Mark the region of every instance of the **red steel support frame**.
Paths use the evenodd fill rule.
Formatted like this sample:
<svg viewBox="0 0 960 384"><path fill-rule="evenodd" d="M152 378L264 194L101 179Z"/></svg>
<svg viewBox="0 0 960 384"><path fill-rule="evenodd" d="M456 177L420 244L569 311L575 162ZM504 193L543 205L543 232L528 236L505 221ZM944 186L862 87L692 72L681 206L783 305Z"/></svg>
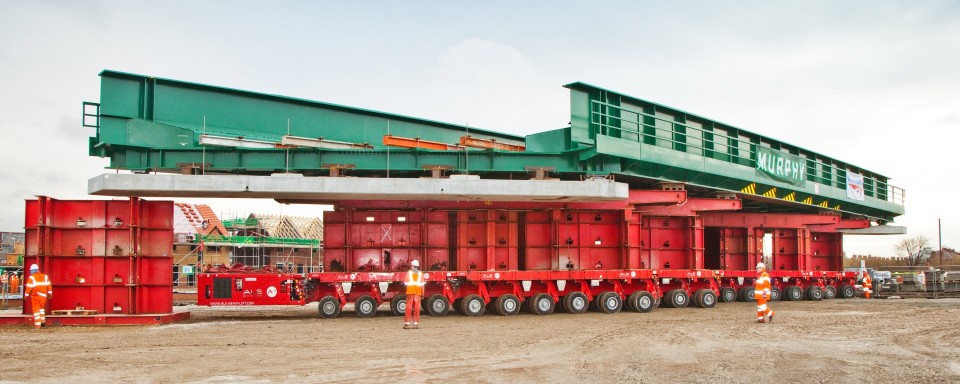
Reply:
<svg viewBox="0 0 960 384"><path fill-rule="evenodd" d="M775 259L790 269L771 267L777 289L818 289L844 287L852 280L844 273L819 270L839 247L838 229L869 226L865 220L844 220L839 215L743 213L740 199L688 198L685 190L632 191L626 201L597 203L495 202L487 201L336 201L346 243L341 245L349 252L356 245L350 243L351 226L361 218L359 212L379 212L402 211L420 215L419 257L426 259L428 249L438 249L433 243L446 238L429 235L427 216L434 212L458 212L437 223L451 233L457 228L456 244L443 244L444 249L459 249L468 238L472 247L482 254L482 259L474 259L481 270L468 270L465 257L454 270L426 270L425 298L429 302L443 299L449 305L471 295L479 295L486 305L502 295L515 295L520 302L545 294L561 305L570 294L582 294L585 300L609 298L612 293L624 301L644 291L657 301L675 299L676 294L697 302L704 291L715 301L722 289L749 289L755 276L752 264L762 259L764 234L774 230ZM361 296L374 295L378 303L402 298L402 271L379 271L320 272L304 276L304 284L316 286L309 299L313 302L329 295L342 305ZM538 238L536 245L520 245L521 250L545 249L543 243L552 246L550 270L524 270L512 252L516 240L506 240L502 232L528 223ZM734 250L740 259L735 270L730 269L730 260L712 260L720 269L703 269L708 245L704 240L706 230L715 231L713 247ZM569 262L558 253L561 248L576 252L568 255ZM616 265L613 269L599 267L601 259ZM448 260L460 258L456 251L446 253ZM505 269L500 252L507 252L508 262ZM645 262L645 253L662 255ZM710 257L723 257L712 247ZM659 260L673 260L675 265L663 264ZM349 269L355 266L352 261L345 263ZM574 267L566 270L565 260ZM635 310L635 302L625 304ZM671 304L686 306L686 301Z"/></svg>

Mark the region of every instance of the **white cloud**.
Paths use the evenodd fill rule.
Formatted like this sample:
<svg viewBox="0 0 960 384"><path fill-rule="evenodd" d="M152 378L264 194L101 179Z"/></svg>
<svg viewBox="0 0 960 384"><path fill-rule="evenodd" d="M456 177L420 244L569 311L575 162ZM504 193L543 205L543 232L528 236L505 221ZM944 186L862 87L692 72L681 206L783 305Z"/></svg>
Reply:
<svg viewBox="0 0 960 384"><path fill-rule="evenodd" d="M85 198L86 180L102 171L106 160L87 157L86 129L80 126L80 101L98 101L98 72L105 68L338 103L517 134L528 134L566 126L569 116L568 95L562 84L582 81L699 114L843 160L893 178L893 183L907 190L907 215L896 219L913 233L935 238L937 216L944 218L945 244L958 246L960 210L948 203L960 185L951 169L955 144L948 135L960 125L960 49L960 7L954 2L847 1L682 3L611 2L603 5L561 2L547 7L536 3L432 4L409 2L371 7L349 3L297 3L281 8L249 2L235 7L175 0L167 2L84 2L0 2L0 181L0 230L17 230L23 226L22 200L39 193L59 198ZM847 253L889 253L895 237L849 238ZM279 209L277 204L263 200L266 209ZM215 205L247 206L218 200Z"/></svg>
<svg viewBox="0 0 960 384"><path fill-rule="evenodd" d="M437 59L438 65L434 78L428 87L435 96L433 108L442 111L449 122L520 135L524 135L562 127L567 124L568 104L565 90L545 77L518 49L502 43L478 38L469 38L447 48Z"/></svg>

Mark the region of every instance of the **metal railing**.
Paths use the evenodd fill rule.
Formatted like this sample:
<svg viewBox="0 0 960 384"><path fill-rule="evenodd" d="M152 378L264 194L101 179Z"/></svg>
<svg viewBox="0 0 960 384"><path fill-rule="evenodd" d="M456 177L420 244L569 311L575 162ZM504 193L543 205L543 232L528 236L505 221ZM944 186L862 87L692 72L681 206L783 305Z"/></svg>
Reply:
<svg viewBox="0 0 960 384"><path fill-rule="evenodd" d="M745 166L756 167L758 147L760 143L729 135L716 130L707 130L702 128L649 114L625 109L615 105L591 99L591 113L590 124L596 134L624 139L715 159ZM804 159L806 163L804 172L806 180L824 185L841 188L846 186L846 170L803 155L789 153ZM864 176L864 195L870 197L900 205L904 205L904 190L878 179Z"/></svg>

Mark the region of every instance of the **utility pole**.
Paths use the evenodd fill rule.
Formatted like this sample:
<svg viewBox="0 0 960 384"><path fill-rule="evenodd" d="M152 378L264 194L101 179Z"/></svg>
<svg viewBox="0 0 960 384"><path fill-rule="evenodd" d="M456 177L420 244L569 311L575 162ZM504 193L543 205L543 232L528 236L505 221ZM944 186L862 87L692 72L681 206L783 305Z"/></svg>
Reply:
<svg viewBox="0 0 960 384"><path fill-rule="evenodd" d="M938 218L938 242L940 263L940 267L935 271L934 276L934 296L936 299L940 280L940 275L943 269L943 256L942 237L942 233L941 220L942 219Z"/></svg>

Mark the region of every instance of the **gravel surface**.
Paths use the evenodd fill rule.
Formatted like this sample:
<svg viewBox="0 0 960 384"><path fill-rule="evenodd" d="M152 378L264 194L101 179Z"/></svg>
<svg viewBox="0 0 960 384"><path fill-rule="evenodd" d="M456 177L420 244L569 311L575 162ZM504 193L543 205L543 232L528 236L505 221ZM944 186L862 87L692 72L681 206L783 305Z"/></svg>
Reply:
<svg viewBox="0 0 960 384"><path fill-rule="evenodd" d="M190 321L162 326L83 327L50 327L40 330L19 326L0 327L0 380L7 382L101 382L217 383L234 382L275 383L427 382L637 383L693 382L798 382L847 383L874 382L960 382L960 299L852 300L833 299L820 302L771 302L777 314L773 323L756 324L754 303L721 303L714 309L658 309L646 314L623 312L611 315L590 312L579 315L569 314L465 317L454 313L442 318L424 317L420 330L401 330L402 321L381 307L381 316L360 320L347 310L337 319L324 320L316 317L316 304L304 307L175 307L192 312Z"/></svg>

